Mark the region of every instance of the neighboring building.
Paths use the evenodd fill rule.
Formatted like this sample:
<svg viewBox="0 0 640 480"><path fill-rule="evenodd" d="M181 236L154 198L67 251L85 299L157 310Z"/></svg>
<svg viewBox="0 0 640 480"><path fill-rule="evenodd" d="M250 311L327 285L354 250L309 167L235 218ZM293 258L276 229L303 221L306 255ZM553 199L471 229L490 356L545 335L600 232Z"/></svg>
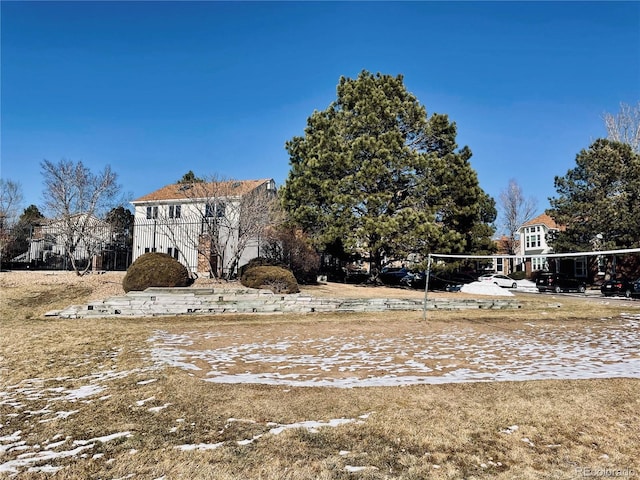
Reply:
<svg viewBox="0 0 640 480"><path fill-rule="evenodd" d="M227 278L237 273L238 268L260 254L260 230L268 221L268 200L276 195L275 182L271 179L258 180L181 183L168 185L131 202L134 206L133 261L144 253L153 252L167 253L178 260L194 273Z"/></svg>
<svg viewBox="0 0 640 480"><path fill-rule="evenodd" d="M29 250L21 256L23 260L36 266L43 264L53 267L66 269L70 267L67 262L67 249L71 248L74 261L78 264L87 265L91 260L94 270L102 270L102 258L105 248L112 240L112 228L107 222L86 214L77 214L70 217L68 221L57 219L42 220L39 225L34 226L29 246Z"/></svg>
<svg viewBox="0 0 640 480"><path fill-rule="evenodd" d="M543 257L530 257L534 255L541 255L553 253L552 248L546 243L550 233L556 232L560 230L556 222L548 215L544 213L523 224L518 231L520 242L520 249L519 253L523 258L526 273L529 277L533 271L549 270L549 264L547 258Z"/></svg>
<svg viewBox="0 0 640 480"><path fill-rule="evenodd" d="M552 247L547 243L549 238L554 234L565 229L565 227L556 223L548 214L543 214L527 222L518 230L520 237L520 255L523 257L524 269L529 277L535 271L550 270L565 273L579 277L587 277L587 261L586 257L575 257L568 259L562 259L555 258L551 261L542 255L554 253Z"/></svg>
<svg viewBox="0 0 640 480"><path fill-rule="evenodd" d="M510 257L509 259L509 240L507 236L503 236L499 239L495 240L496 247L496 251L495 255L505 255L505 257L497 257L493 259L492 271L499 274L508 275L512 273L514 263Z"/></svg>

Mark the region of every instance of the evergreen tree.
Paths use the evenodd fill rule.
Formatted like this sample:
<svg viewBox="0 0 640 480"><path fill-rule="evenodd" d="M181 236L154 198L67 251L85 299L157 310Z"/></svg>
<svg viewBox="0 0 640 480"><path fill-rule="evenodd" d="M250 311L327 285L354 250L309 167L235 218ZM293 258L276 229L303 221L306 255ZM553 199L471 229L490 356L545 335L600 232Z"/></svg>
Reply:
<svg viewBox="0 0 640 480"><path fill-rule="evenodd" d="M559 252L584 251L593 249L595 245L601 249L634 248L640 247L640 170L640 155L634 152L628 144L598 138L587 150L583 150L576 156L576 167L569 170L565 176L555 178L555 186L558 196L550 199L551 208L547 213L559 224L566 226L566 231L561 231L552 242L554 249Z"/></svg>
<svg viewBox="0 0 640 480"><path fill-rule="evenodd" d="M44 215L40 211L36 205L32 204L25 208L19 219L19 222L25 224L30 224L32 225L37 224L44 219Z"/></svg>
<svg viewBox="0 0 640 480"><path fill-rule="evenodd" d="M19 255L23 254L29 250L30 242L34 227L40 224L44 217L36 205L33 204L24 209L12 231L11 242L7 245L6 260L8 260Z"/></svg>
<svg viewBox="0 0 640 480"><path fill-rule="evenodd" d="M133 239L134 216L129 209L127 209L122 206L119 206L109 211L105 218L106 222L112 226L114 239L118 244L125 246L128 245L132 245Z"/></svg>
<svg viewBox="0 0 640 480"><path fill-rule="evenodd" d="M188 172L184 174L182 178L176 183L181 184L185 184L200 183L205 182L205 180L196 176L192 170L189 170Z"/></svg>
<svg viewBox="0 0 640 480"><path fill-rule="evenodd" d="M455 125L444 115L435 114L428 118L425 109L405 87L402 76L376 75L363 71L357 79L341 78L337 88L337 99L324 111L316 111L309 117L304 135L295 137L285 145L290 157L291 170L282 191L283 206L291 216L315 240L317 247L324 248L340 240L347 251L360 247L368 249L376 266L381 267L383 260L404 259L409 253L448 252L465 252L480 246L487 247L493 230L486 225L495 219L495 204L479 187L476 173L468 163L472 153L467 147L457 150Z"/></svg>

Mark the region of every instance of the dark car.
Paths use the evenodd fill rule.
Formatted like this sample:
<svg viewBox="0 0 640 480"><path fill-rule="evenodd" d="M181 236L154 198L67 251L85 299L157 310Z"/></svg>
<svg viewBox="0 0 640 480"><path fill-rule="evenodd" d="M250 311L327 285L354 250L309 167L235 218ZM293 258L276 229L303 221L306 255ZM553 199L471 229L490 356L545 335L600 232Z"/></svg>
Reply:
<svg viewBox="0 0 640 480"><path fill-rule="evenodd" d="M620 295L629 298L633 296L640 296L640 278L634 281L622 278L620 279L612 279L607 281L602 284L601 289L602 294L606 296Z"/></svg>
<svg viewBox="0 0 640 480"><path fill-rule="evenodd" d="M384 267L380 272L378 276L379 280L386 285L399 285L404 284L407 280L408 276L411 276L411 272L407 269L403 267L402 268Z"/></svg>
<svg viewBox="0 0 640 480"><path fill-rule="evenodd" d="M550 291L560 293L566 291L578 291L576 292L584 293L586 289L586 283L582 280L570 276L565 274L557 273L540 273L536 280L536 286L539 292Z"/></svg>
<svg viewBox="0 0 640 480"><path fill-rule="evenodd" d="M477 280L472 275L460 272L443 272L445 271L435 272L431 271L429 277L429 290L455 291L459 291L463 284L471 283ZM414 288L424 289L426 276L424 272L414 273L410 285Z"/></svg>

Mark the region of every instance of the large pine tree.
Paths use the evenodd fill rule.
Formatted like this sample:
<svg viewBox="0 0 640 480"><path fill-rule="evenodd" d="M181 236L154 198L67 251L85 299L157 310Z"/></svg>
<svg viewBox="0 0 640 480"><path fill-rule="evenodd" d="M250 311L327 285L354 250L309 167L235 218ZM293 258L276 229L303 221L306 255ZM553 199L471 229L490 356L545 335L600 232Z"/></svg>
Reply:
<svg viewBox="0 0 640 480"><path fill-rule="evenodd" d="M376 266L381 267L384 260L403 259L410 253L449 252L486 252L491 249L493 229L488 225L496 219L495 202L480 188L476 174L469 162L471 151L466 147L458 150L456 142L456 126L444 115L435 114L428 118L425 109L405 87L402 76L374 75L363 70L356 79L341 77L337 89L337 98L325 111L316 111L309 117L304 135L295 137L285 145L290 157L291 170L281 193L284 207L290 214L321 247L340 240L347 250L359 247L369 250Z"/></svg>
<svg viewBox="0 0 640 480"><path fill-rule="evenodd" d="M555 178L555 186L558 196L550 199L551 208L547 212L558 223L566 226L566 230L559 233L552 245L557 252L587 251L597 247L603 249L640 248L640 155L634 152L629 145L604 139L598 139L587 149L582 151L577 155L575 168L569 170L565 176Z"/></svg>

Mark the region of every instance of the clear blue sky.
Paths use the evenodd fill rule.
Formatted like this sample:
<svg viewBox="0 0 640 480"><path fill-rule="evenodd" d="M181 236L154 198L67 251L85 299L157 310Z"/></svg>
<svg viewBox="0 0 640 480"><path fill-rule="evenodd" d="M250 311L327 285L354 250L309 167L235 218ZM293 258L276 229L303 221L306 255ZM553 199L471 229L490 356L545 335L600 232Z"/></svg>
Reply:
<svg viewBox="0 0 640 480"><path fill-rule="evenodd" d="M41 160L79 159L96 172L108 164L118 173L123 192L134 199L181 178L186 171L235 179L273 178L282 186L290 169L284 142L303 131L308 117L314 110L324 110L335 98L339 76L355 77L362 70L404 76L406 86L430 112L447 113L458 126L458 145L469 145L482 188L496 199L512 177L519 182L526 196L537 198L540 213L554 194L553 180L575 165L575 154L606 133L601 115L618 112L620 102L635 104L640 98L640 2L315 2L13 2L1 1L1 131L2 177L21 183L25 204L42 204Z"/></svg>

